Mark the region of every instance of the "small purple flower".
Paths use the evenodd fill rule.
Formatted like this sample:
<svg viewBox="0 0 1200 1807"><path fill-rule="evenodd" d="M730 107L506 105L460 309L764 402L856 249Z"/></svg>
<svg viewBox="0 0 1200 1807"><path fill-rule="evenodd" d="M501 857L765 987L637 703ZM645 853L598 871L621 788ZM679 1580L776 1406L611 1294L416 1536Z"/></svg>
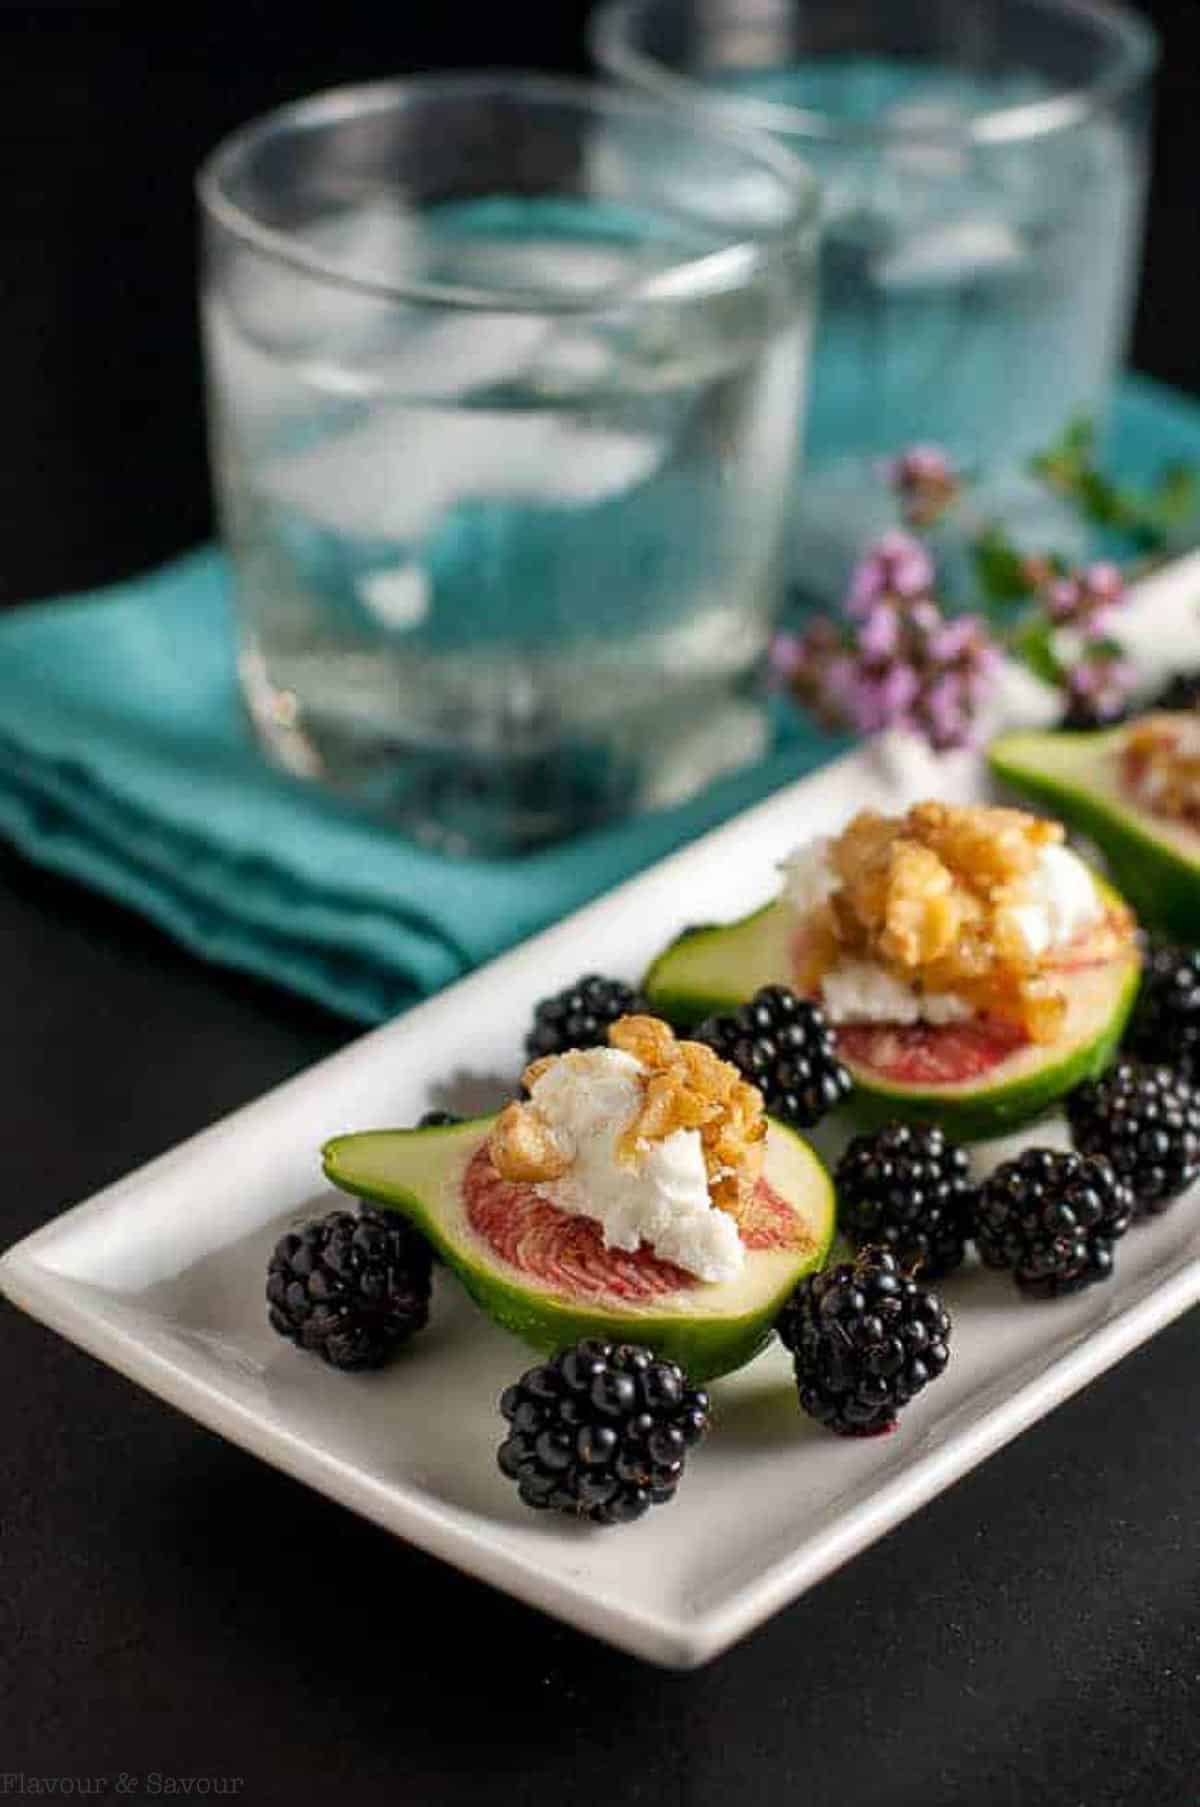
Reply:
<svg viewBox="0 0 1200 1807"><path fill-rule="evenodd" d="M1104 602L1115 605L1123 601L1125 596L1125 581L1120 567L1109 561L1097 561L1086 568L1083 574L1084 590L1099 603Z"/></svg>
<svg viewBox="0 0 1200 1807"><path fill-rule="evenodd" d="M886 726L897 717L903 714L915 703L921 689L921 680L917 671L909 664L897 663L889 669L880 681L878 695L883 717L880 726Z"/></svg>
<svg viewBox="0 0 1200 1807"><path fill-rule="evenodd" d="M949 750L967 745L971 737L972 713L961 674L951 672L937 679L925 692L924 707L927 716L930 741L936 750Z"/></svg>
<svg viewBox="0 0 1200 1807"><path fill-rule="evenodd" d="M1089 646L1083 655L1060 679L1065 705L1060 725L1070 729L1092 730L1117 723L1126 717L1137 675L1114 644L1107 645Z"/></svg>
<svg viewBox="0 0 1200 1807"><path fill-rule="evenodd" d="M804 662L804 640L796 634L781 631L774 636L771 642L768 655L768 669L770 682L775 686L789 686L796 677Z"/></svg>
<svg viewBox="0 0 1200 1807"><path fill-rule="evenodd" d="M1070 696L1095 700L1124 700L1131 691L1136 680L1134 668L1118 654L1107 654L1082 660L1066 674L1066 687Z"/></svg>
<svg viewBox="0 0 1200 1807"><path fill-rule="evenodd" d="M921 598L910 605L907 611L907 618L914 632L930 640L945 620L937 603L930 598Z"/></svg>
<svg viewBox="0 0 1200 1807"><path fill-rule="evenodd" d="M1088 638L1102 638L1110 625L1113 613L1125 599L1125 583L1120 569L1110 562L1098 561L1067 577L1055 577L1048 582L1042 592L1043 605L1051 621L1057 626L1074 628Z"/></svg>
<svg viewBox="0 0 1200 1807"><path fill-rule="evenodd" d="M845 702L851 726L863 733L874 733L893 725L906 714L915 702L920 690L920 677L910 665L896 664L879 674L856 671L846 685Z"/></svg>
<svg viewBox="0 0 1200 1807"><path fill-rule="evenodd" d="M1052 621L1059 626L1074 622L1080 605L1080 590L1076 579L1057 578L1046 587L1043 597L1044 605Z"/></svg>
<svg viewBox="0 0 1200 1807"><path fill-rule="evenodd" d="M924 737L938 751L972 744L977 732L977 718L989 699L1003 660L982 616L945 617L932 594L933 566L925 547L905 533L893 532L880 541L854 572L846 607L854 625L849 627L824 619L812 623L801 638L782 636L777 644L774 665L784 675L793 694L825 722L867 734L895 727Z"/></svg>
<svg viewBox="0 0 1200 1807"><path fill-rule="evenodd" d="M929 633L929 650L931 658L939 664L947 664L987 648L986 629L980 617L967 615L944 620Z"/></svg>
<svg viewBox="0 0 1200 1807"><path fill-rule="evenodd" d="M889 603L881 601L873 604L864 618L857 634L857 646L864 656L871 660L886 660L893 656L898 646L901 629L900 617L895 607Z"/></svg>
<svg viewBox="0 0 1200 1807"><path fill-rule="evenodd" d="M855 660L845 653L829 660L821 675L821 694L824 701L847 722L854 722L857 710L860 683L859 668Z"/></svg>
<svg viewBox="0 0 1200 1807"><path fill-rule="evenodd" d="M948 454L938 445L917 443L909 447L892 462L890 467L892 480L898 486L908 483L933 481L944 482L951 480L954 473Z"/></svg>
<svg viewBox="0 0 1200 1807"><path fill-rule="evenodd" d="M957 497L962 485L947 454L939 446L916 443L884 467L887 480L901 502L907 522L913 526L928 526L934 523Z"/></svg>
<svg viewBox="0 0 1200 1807"><path fill-rule="evenodd" d="M1082 576L1081 584L1085 630L1090 637L1101 637L1107 631L1114 613L1126 599L1124 577L1118 567L1108 562L1097 562L1086 568Z"/></svg>
<svg viewBox="0 0 1200 1807"><path fill-rule="evenodd" d="M931 588L934 578L933 563L925 547L909 534L897 529L884 535L853 570L845 606L846 612L853 618L862 618L876 602L886 599L904 601L925 595Z"/></svg>
<svg viewBox="0 0 1200 1807"><path fill-rule="evenodd" d="M1003 665L1003 657L998 648L990 645L981 649L970 666L964 673L964 685L965 693L973 709L979 709L987 702L999 678Z"/></svg>

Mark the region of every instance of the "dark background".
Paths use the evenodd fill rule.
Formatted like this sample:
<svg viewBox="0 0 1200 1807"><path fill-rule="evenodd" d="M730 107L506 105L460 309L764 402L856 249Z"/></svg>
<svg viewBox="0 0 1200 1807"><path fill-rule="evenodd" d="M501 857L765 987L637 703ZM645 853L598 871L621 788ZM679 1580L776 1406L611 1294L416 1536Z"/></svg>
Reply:
<svg viewBox="0 0 1200 1807"><path fill-rule="evenodd" d="M190 179L200 159L225 132L269 106L336 82L465 63L586 69L583 0L512 0L506 4L340 3L297 5L0 8L0 179L4 201L0 288L0 398L7 418L9 455L0 457L0 602L113 579L197 540L210 530L194 300L194 221ZM1200 344L1195 301L1197 169L1200 164L1200 0L1147 0L1142 9L1164 33L1155 179L1133 360L1138 367L1176 386L1200 391ZM896 5L933 6L940 0L896 0Z"/></svg>
<svg viewBox="0 0 1200 1807"><path fill-rule="evenodd" d="M1195 1535L1200 1314L1193 1313L732 1654L695 1676L662 1675L565 1631L390 1539L195 1427L10 1310L0 1306L4 1414L0 1474L0 1792L6 1774L243 1776L246 1803L624 1803L935 1807L1182 1807L1200 1802L1198 1574ZM583 66L582 5L437 6L185 7L0 7L0 407L0 599L12 601L115 578L190 544L209 530L193 308L192 168L222 132L269 105L334 81L461 62ZM239 977L203 968L137 920L0 852L0 1085L6 1130L0 1245L339 1044L350 1027ZM1158 0L1145 7L1166 34L1154 198L1134 356L1142 370L1200 392L1195 272L1200 116L1195 0Z"/></svg>

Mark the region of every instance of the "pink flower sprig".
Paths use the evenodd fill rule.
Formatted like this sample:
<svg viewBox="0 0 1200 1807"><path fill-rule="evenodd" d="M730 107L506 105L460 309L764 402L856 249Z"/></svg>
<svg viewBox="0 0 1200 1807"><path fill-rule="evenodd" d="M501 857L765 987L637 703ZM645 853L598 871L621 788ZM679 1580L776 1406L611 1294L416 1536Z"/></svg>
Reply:
<svg viewBox="0 0 1200 1807"><path fill-rule="evenodd" d="M1064 699L1063 727L1089 729L1113 725L1126 717L1136 681L1136 671L1113 644L1097 643L1088 647L1080 659L1064 671L1060 686Z"/></svg>
<svg viewBox="0 0 1200 1807"><path fill-rule="evenodd" d="M930 554L921 542L906 532L896 529L884 534L854 568L843 607L850 618L861 619L881 600L901 601L926 597L931 590L935 579L935 568Z"/></svg>
<svg viewBox="0 0 1200 1807"><path fill-rule="evenodd" d="M814 622L803 636L780 639L775 650L775 670L797 697L826 724L868 734L895 727L921 736L939 751L970 745L976 741L981 710L993 691L1003 659L981 616L946 617L932 595L934 569L925 548L904 533L887 534L854 569L845 604L846 626L825 618Z"/></svg>
<svg viewBox="0 0 1200 1807"><path fill-rule="evenodd" d="M1103 638L1110 628L1114 614L1126 598L1125 580L1119 566L1102 560L1073 573L1049 578L1040 589L1039 599L1050 623L1056 628L1068 628L1091 640Z"/></svg>
<svg viewBox="0 0 1200 1807"><path fill-rule="evenodd" d="M934 525L959 498L962 492L962 482L947 454L936 445L914 444L885 466L885 475L900 504L905 521L911 527L928 527Z"/></svg>
<svg viewBox="0 0 1200 1807"><path fill-rule="evenodd" d="M1098 728L1114 724L1126 716L1137 676L1117 643L1109 637L1114 617L1127 598L1125 579L1118 565L1100 560L1071 573L1049 574L1037 592L1050 670L1063 699L1062 725L1073 729Z"/></svg>

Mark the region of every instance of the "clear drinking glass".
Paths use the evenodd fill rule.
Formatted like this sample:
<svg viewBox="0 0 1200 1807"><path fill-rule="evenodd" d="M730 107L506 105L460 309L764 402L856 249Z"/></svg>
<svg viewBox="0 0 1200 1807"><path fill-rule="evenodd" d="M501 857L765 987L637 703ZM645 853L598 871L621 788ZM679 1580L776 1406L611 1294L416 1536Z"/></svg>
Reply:
<svg viewBox="0 0 1200 1807"><path fill-rule="evenodd" d="M200 173L206 251L203 289L213 472L234 575L245 701L267 755L296 774L329 782L441 846L500 851L539 843L620 813L677 799L759 748L762 716L753 691L779 591L779 547L803 388L814 279L816 196L812 177L779 146L614 91L501 74L408 80L331 93L279 111L228 139Z"/></svg>
<svg viewBox="0 0 1200 1807"><path fill-rule="evenodd" d="M937 441L999 488L1077 415L1100 418L1126 339L1138 255L1145 174L1149 82L1155 59L1155 36L1134 16L1097 0L614 0L593 19L593 47L603 68L646 91L695 107L704 98L726 118L769 130L806 157L825 193L819 317L808 408L805 470L795 513L800 575L845 569L838 548L869 526L863 511L878 505L879 460L916 441Z"/></svg>

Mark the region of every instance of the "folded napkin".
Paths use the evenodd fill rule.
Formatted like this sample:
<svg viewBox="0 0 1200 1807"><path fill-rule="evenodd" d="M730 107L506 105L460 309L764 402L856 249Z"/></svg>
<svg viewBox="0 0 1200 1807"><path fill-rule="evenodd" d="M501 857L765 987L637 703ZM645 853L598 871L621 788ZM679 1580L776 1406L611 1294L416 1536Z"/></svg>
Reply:
<svg viewBox="0 0 1200 1807"><path fill-rule="evenodd" d="M93 595L18 609L0 620L0 832L36 862L76 877L140 911L201 955L278 982L363 1022L389 1017L830 757L840 746L782 710L771 755L684 805L626 822L542 852L503 861L450 859L384 830L346 806L264 767L243 721L235 681L224 562L211 547ZM1200 455L1200 409L1140 382L1123 393L1118 423L1122 465L1136 475L1161 457Z"/></svg>

